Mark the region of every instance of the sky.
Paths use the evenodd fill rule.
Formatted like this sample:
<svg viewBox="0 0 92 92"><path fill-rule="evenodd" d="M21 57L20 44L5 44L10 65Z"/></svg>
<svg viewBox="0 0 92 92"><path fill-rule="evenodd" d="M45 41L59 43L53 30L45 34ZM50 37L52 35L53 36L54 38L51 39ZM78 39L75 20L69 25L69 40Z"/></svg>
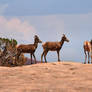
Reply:
<svg viewBox="0 0 92 92"><path fill-rule="evenodd" d="M65 42L60 52L60 55L61 61L68 61L83 62L84 60L83 42L86 40L90 41L92 38L92 0L0 0L0 37L10 38L14 38L18 41L18 45L21 44L30 44L34 42L34 40L33 38L36 33L43 42L50 41L60 41L63 33L64 34L65 34L70 41L69 43ZM51 62L52 61L57 61L57 53L55 52L49 52L47 55L47 61ZM40 60L41 55L43 51L42 46L42 44L39 44L37 49L35 53L36 55L37 60ZM29 55L25 55L28 56L29 58Z"/></svg>

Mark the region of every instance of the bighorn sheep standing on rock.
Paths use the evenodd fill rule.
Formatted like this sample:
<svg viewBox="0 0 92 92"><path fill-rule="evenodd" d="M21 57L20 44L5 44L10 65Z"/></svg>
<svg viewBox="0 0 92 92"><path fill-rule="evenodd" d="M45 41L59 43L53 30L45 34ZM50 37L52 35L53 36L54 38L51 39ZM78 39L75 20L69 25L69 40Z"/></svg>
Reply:
<svg viewBox="0 0 92 92"><path fill-rule="evenodd" d="M42 42L36 34L34 37L34 44L23 45L19 45L17 48L18 52L18 57L16 58L19 58L20 54L23 53L30 53L31 59L31 65L32 63L32 55L34 58L36 64L36 58L34 53L37 48L38 44L38 43L42 43Z"/></svg>
<svg viewBox="0 0 92 92"><path fill-rule="evenodd" d="M49 50L50 51L57 51L58 57L58 61L60 61L60 57L59 54L60 50L62 47L65 41L68 42L69 42L69 41L63 33L63 36L61 40L62 41L56 42L46 42L42 45L43 49L43 52L41 56L41 62L44 62L42 60L44 55L45 62L47 63L46 56Z"/></svg>
<svg viewBox="0 0 92 92"><path fill-rule="evenodd" d="M90 55L91 55L91 64L92 62L92 39L89 43L89 41L85 41L83 46L84 48L85 57L85 61L84 64L86 64L87 62L87 55L88 53L88 64L89 62L90 64L90 60L89 59L90 59Z"/></svg>

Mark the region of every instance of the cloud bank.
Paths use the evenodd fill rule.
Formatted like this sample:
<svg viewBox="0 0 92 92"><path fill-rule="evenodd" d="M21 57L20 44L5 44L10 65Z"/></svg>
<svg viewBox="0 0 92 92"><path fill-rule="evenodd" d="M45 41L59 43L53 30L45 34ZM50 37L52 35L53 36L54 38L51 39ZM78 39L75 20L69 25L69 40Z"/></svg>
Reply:
<svg viewBox="0 0 92 92"><path fill-rule="evenodd" d="M26 21L22 21L18 18L14 18L8 19L6 17L0 16L0 37L12 38L16 38L14 39L18 40L19 43L28 43L32 41L32 39L36 32L35 28L32 26Z"/></svg>

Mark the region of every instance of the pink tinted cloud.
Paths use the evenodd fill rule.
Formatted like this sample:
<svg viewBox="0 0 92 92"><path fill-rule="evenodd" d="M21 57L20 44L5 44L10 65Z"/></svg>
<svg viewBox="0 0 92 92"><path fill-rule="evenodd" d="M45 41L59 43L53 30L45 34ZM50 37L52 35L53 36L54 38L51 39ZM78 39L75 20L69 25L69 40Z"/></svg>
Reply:
<svg viewBox="0 0 92 92"><path fill-rule="evenodd" d="M27 21L21 21L21 20L17 18L13 18L9 20L2 16L0 16L0 36L3 37L13 38L17 39L20 43L28 43L32 41L32 37L35 35L36 31L34 27L30 25Z"/></svg>

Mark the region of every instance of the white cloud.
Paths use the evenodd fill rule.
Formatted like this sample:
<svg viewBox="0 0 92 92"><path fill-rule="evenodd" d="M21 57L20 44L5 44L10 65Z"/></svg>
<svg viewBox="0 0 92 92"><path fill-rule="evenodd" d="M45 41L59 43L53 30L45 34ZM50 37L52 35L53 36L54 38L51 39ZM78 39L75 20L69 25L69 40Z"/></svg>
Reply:
<svg viewBox="0 0 92 92"><path fill-rule="evenodd" d="M61 40L61 37L64 32L65 34L64 27L64 23L63 19L57 19L59 18L55 15L50 15L46 16L24 16L20 18L23 20L27 20L28 21L37 28L37 31L43 39L41 40L46 41L50 41Z"/></svg>
<svg viewBox="0 0 92 92"><path fill-rule="evenodd" d="M21 21L20 19L16 18L12 18L8 20L8 19L5 18L7 17L0 16L0 37L15 38L17 40L19 41L17 42L24 43L29 43L34 39L32 39L34 35L36 32L34 27L30 25L27 21Z"/></svg>

